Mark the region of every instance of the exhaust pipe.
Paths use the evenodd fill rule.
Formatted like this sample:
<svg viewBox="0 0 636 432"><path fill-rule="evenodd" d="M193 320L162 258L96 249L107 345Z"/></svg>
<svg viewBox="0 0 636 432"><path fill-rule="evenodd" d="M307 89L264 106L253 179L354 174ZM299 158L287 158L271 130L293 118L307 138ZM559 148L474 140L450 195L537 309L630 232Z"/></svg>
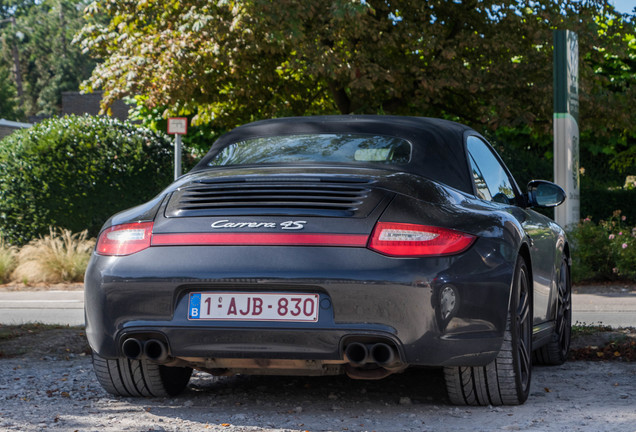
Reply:
<svg viewBox="0 0 636 432"><path fill-rule="evenodd" d="M138 339L134 338L127 338L122 344L121 348L124 355L128 358L134 360L138 360L141 356L143 352L143 346L142 342Z"/></svg>
<svg viewBox="0 0 636 432"><path fill-rule="evenodd" d="M376 343L371 348L371 357L374 362L381 366L389 366L394 363L396 359L396 355L394 349L388 345L384 343Z"/></svg>
<svg viewBox="0 0 636 432"><path fill-rule="evenodd" d="M369 354L367 347L363 344L355 342L348 345L345 349L345 354L350 364L355 367L360 367L367 363Z"/></svg>
<svg viewBox="0 0 636 432"><path fill-rule="evenodd" d="M148 359L158 363L162 363L166 361L168 357L168 351L167 347L165 343L159 340L155 339L151 339L146 342L144 346L144 354Z"/></svg>

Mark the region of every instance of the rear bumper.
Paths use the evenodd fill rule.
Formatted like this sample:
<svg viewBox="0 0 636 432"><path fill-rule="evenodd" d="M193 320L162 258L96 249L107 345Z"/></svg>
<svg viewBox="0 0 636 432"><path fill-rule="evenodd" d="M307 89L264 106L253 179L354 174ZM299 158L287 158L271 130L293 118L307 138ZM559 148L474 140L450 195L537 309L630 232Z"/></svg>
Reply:
<svg viewBox="0 0 636 432"><path fill-rule="evenodd" d="M158 336L165 339L171 357L331 360L343 360L343 347L351 341L389 341L396 348L402 362L412 365L440 366L445 365L483 365L494 359L500 348L504 332L514 263L496 254L499 249L495 241L480 239L470 250L459 256L439 258L402 259L388 258L363 248L311 247L154 247L128 257L93 256L86 275L86 298L87 334L91 348L105 358L122 357L121 344L125 338ZM246 292L295 292L320 294L318 323L289 323L206 321L188 320L188 293L216 290ZM448 316L444 316L441 295L448 286L456 296L456 304Z"/></svg>

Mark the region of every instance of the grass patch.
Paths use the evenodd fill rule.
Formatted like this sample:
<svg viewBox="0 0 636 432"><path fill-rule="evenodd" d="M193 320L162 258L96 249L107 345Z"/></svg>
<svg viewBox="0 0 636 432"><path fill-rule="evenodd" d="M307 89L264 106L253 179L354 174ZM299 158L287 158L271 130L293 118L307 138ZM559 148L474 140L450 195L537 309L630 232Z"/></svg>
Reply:
<svg viewBox="0 0 636 432"><path fill-rule="evenodd" d="M12 279L26 283L35 283L42 282L49 283L72 282L82 282L86 268L95 244L94 239L88 239L86 230L80 233L74 234L66 229L58 230L51 227L49 235L32 241L27 245L21 248L17 256L18 263L12 275Z"/></svg>
<svg viewBox="0 0 636 432"><path fill-rule="evenodd" d="M572 325L572 338L576 337L594 335L603 332L607 332L612 331L612 327L604 325L600 322L599 323L591 324L581 323L577 321L576 323Z"/></svg>
<svg viewBox="0 0 636 432"><path fill-rule="evenodd" d="M41 333L50 330L70 328L68 326L58 325L52 325L37 323L31 323L33 324L13 325L8 326L0 324L0 341L6 341L19 338L25 335L32 335Z"/></svg>
<svg viewBox="0 0 636 432"><path fill-rule="evenodd" d="M16 247L7 244L1 236L0 239L0 283L5 283L11 280L11 275L17 264L17 255L18 251Z"/></svg>

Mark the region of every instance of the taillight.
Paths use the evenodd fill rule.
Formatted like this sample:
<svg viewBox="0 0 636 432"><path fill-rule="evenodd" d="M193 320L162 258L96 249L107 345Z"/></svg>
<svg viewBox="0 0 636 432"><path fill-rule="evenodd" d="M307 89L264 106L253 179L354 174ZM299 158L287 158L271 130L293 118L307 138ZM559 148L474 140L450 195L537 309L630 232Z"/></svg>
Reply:
<svg viewBox="0 0 636 432"><path fill-rule="evenodd" d="M102 255L119 256L134 254L143 250L150 246L153 226L153 222L140 222L138 223L132 223L113 226L103 231L100 236L98 241L96 250L98 254Z"/></svg>
<svg viewBox="0 0 636 432"><path fill-rule="evenodd" d="M438 256L457 254L466 250L472 245L476 237L472 235L450 229L413 224L382 222L377 222L368 245L370 249L388 256L405 257Z"/></svg>

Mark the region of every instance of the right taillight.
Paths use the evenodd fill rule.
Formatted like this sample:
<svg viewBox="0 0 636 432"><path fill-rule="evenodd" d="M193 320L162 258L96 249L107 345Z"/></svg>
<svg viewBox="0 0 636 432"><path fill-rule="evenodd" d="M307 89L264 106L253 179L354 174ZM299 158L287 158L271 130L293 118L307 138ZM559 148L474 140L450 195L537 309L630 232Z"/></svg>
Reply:
<svg viewBox="0 0 636 432"><path fill-rule="evenodd" d="M101 255L116 256L121 256L133 254L142 251L150 246L153 226L153 222L140 222L138 223L132 223L113 226L105 230L100 234L96 248L96 252Z"/></svg>
<svg viewBox="0 0 636 432"><path fill-rule="evenodd" d="M470 247L476 238L475 236L451 229L414 224L383 222L377 222L367 248L385 255L399 257L415 257L451 255L461 253Z"/></svg>

